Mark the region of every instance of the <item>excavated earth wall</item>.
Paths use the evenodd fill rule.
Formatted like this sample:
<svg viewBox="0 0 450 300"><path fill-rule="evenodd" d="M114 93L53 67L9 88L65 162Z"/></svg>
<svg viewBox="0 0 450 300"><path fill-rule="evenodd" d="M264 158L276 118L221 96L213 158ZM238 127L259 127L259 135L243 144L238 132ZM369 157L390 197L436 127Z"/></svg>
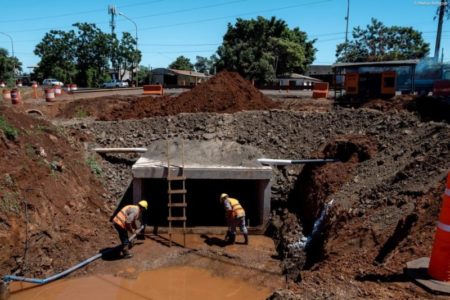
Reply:
<svg viewBox="0 0 450 300"><path fill-rule="evenodd" d="M357 134L366 136L375 143L378 155L359 164L353 174L353 178L338 191L333 196L342 208L347 210L351 209L356 215L365 213L363 209L377 207L384 203L401 203L403 195L423 193L445 176L450 156L449 149L450 132L448 123L431 122L423 123L413 114L406 112L392 112L384 113L369 109L338 109L332 112L320 113L297 112L276 110L270 111L253 111L230 114L199 113L193 114L181 114L169 117L158 117L136 120L105 122L85 122L69 126L93 139L95 143L85 143L87 147L145 147L155 141L167 139L167 127L172 134L186 139L205 141L218 140L233 141L260 149L265 157L293 159L322 157L318 150L322 149L332 139L336 137ZM273 206L277 207L279 202L285 201L302 167L296 166L275 167L272 191ZM111 180L110 185L118 196L130 182L130 172L124 166L131 166L133 158L115 159L119 164L111 164L105 168L106 178Z"/></svg>

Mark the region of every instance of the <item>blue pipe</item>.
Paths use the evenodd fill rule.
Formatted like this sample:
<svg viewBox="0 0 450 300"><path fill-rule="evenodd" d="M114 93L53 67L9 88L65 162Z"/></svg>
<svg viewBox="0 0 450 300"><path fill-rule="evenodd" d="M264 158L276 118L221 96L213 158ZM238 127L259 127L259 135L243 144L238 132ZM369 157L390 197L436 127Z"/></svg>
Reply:
<svg viewBox="0 0 450 300"><path fill-rule="evenodd" d="M96 260L106 254L120 246L115 247L107 250L101 253L99 253L62 272L49 277L44 279L30 278L12 275L5 275L2 279L4 283L8 283L11 281L19 281L32 283L37 284L46 284L61 278L82 267ZM130 242L143 230L144 226L142 226L129 238Z"/></svg>

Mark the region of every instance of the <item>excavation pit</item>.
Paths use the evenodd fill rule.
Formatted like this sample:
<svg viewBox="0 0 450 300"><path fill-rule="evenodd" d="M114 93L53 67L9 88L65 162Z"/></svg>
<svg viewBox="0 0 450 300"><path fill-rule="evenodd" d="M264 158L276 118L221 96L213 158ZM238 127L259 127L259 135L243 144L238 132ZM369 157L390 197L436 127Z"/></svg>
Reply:
<svg viewBox="0 0 450 300"><path fill-rule="evenodd" d="M168 158L170 162L170 176L180 176L184 160L184 169L187 207L186 211L187 219L186 225L193 232L210 232L213 228L226 226L223 208L219 201L219 197L223 192L239 200L246 211L246 217L253 232L262 232L270 214L270 202L272 169L259 163L256 159L262 157L261 153L255 148L231 142L217 141L177 141L171 142L159 141L148 147L148 151L132 166L133 182L133 202L135 203L143 199L149 200L148 224L159 227L168 227ZM181 208L173 208L173 215L181 215ZM172 185L172 188L181 189L182 182L178 182L179 186ZM181 222L174 222L175 227L180 226Z"/></svg>

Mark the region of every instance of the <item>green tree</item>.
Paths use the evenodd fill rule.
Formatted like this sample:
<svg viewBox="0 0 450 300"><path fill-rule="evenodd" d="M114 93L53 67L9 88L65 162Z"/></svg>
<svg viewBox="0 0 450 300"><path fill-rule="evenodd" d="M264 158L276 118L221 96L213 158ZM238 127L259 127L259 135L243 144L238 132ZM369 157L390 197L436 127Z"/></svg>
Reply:
<svg viewBox="0 0 450 300"><path fill-rule="evenodd" d="M135 49L136 41L129 33L124 33L122 38L119 42L113 35L104 33L94 24L86 23L76 23L72 25L77 29L68 31L52 30L46 34L40 43L36 45L34 53L41 58L40 62L34 72L34 77L41 80L47 77L54 77L64 82L75 82L81 86L97 86L105 80L110 77L109 66L110 57L112 56L113 69L116 70L115 74L122 78L126 70L133 71L141 59L141 53Z"/></svg>
<svg viewBox="0 0 450 300"><path fill-rule="evenodd" d="M4 49L5 48L0 48L0 81L10 82L10 85L12 85L13 75L13 69L15 69L15 72L23 70L22 69L22 63L15 57L10 57L9 54L8 50Z"/></svg>
<svg viewBox="0 0 450 300"><path fill-rule="evenodd" d="M336 52L337 62L381 61L412 59L416 59L424 57L429 53L429 44L423 41L422 34L411 27L405 27L395 26L387 27L381 22L372 17L371 23L364 29L358 26L354 28L352 33L353 39L347 43L342 43L337 46Z"/></svg>
<svg viewBox="0 0 450 300"><path fill-rule="evenodd" d="M149 84L151 80L151 69L148 67L141 65L140 67L139 65L138 75L139 85L141 86L144 84Z"/></svg>
<svg viewBox="0 0 450 300"><path fill-rule="evenodd" d="M136 41L134 37L128 32L124 32L121 39L118 44L117 51L117 65L119 68L119 78L122 79L127 70L131 73L133 78L138 65L141 59L141 52L136 50Z"/></svg>
<svg viewBox="0 0 450 300"><path fill-rule="evenodd" d="M169 68L174 69L181 70L185 70L192 71L194 67L189 58L187 58L183 56L180 56L176 58L176 60L169 65Z"/></svg>
<svg viewBox="0 0 450 300"><path fill-rule="evenodd" d="M34 71L38 79L42 80L43 78L50 77L55 77L64 82L71 82L75 79L76 73L75 56L76 48L76 33L72 30L66 32L58 30L52 30L46 34L40 43L35 46L34 54L41 58L37 68Z"/></svg>
<svg viewBox="0 0 450 300"><path fill-rule="evenodd" d="M218 58L216 64L218 70L226 69L230 71L236 71L246 78L258 80L262 82L268 82L273 80L276 75L295 72L303 74L314 59L315 51L314 44L315 40L308 41L306 33L297 28L289 29L285 21L276 18L266 19L260 16L257 19L245 20L238 18L235 25L228 24L228 29L224 36L222 45L218 48L217 52Z"/></svg>
<svg viewBox="0 0 450 300"><path fill-rule="evenodd" d="M213 55L209 58L200 56L196 56L196 61L194 65L194 67L197 72L213 74L214 72L214 68L217 57L214 55Z"/></svg>
<svg viewBox="0 0 450 300"><path fill-rule="evenodd" d="M75 43L75 51L77 74L76 82L83 86L97 86L101 84L108 73L108 64L110 52L110 35L103 33L95 24L85 23L76 23L72 25L77 28Z"/></svg>

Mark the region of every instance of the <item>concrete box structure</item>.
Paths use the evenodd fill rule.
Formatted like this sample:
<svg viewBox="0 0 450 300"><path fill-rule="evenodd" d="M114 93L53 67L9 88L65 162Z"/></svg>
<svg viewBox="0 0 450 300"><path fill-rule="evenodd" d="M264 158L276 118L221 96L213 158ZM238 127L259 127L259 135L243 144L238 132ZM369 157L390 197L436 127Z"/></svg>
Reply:
<svg viewBox="0 0 450 300"><path fill-rule="evenodd" d="M147 152L132 166L133 182L133 203L146 198L149 202L149 225L167 226L168 207L167 180L168 171L167 152L169 152L171 176L180 175L180 168L183 164L182 154L184 149L184 177L186 175L187 227L217 227L226 225L224 210L218 199L221 193L226 193L239 200L246 211L246 216L251 228L262 230L269 217L270 209L271 186L272 168L259 163L256 159L262 156L255 148L240 145L236 143L219 141L199 142L201 141L167 142L162 141L150 146Z"/></svg>

